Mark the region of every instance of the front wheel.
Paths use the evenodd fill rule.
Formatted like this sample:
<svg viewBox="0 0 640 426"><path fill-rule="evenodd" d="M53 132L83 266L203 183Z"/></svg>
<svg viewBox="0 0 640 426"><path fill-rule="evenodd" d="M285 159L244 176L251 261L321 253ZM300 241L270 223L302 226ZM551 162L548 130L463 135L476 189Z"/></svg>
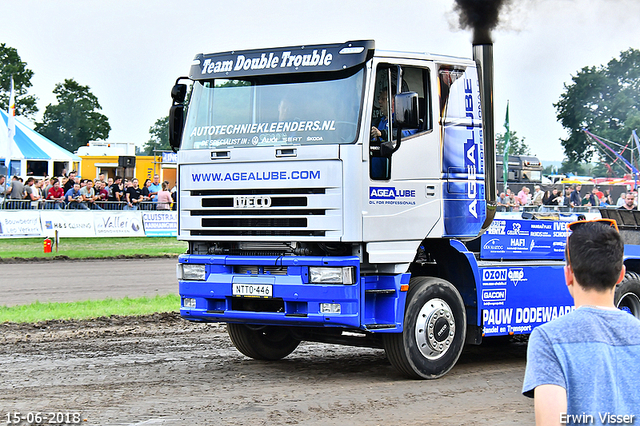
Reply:
<svg viewBox="0 0 640 426"><path fill-rule="evenodd" d="M466 314L463 301L457 289L446 280L429 277L417 277L411 279L407 296L407 304L405 312L403 333L383 335L384 348L390 363L409 378L435 379L444 375L455 365L463 349L466 332Z"/></svg>
<svg viewBox="0 0 640 426"><path fill-rule="evenodd" d="M295 339L287 329L282 327L267 326L251 328L248 325L228 323L227 326L227 331L232 342L238 351L247 356L259 360L278 360L285 357L290 354L298 347L300 340Z"/></svg>
<svg viewBox="0 0 640 426"><path fill-rule="evenodd" d="M634 272L627 272L624 279L616 287L614 299L615 305L620 309L628 312L640 320L640 276Z"/></svg>

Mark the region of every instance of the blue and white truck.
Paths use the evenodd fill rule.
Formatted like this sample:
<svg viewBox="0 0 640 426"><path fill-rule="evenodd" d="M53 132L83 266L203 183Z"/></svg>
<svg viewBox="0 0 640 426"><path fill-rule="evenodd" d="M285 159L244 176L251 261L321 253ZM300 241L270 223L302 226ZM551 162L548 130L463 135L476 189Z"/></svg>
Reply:
<svg viewBox="0 0 640 426"><path fill-rule="evenodd" d="M474 45L474 60L428 54L376 50L373 40L344 43L241 51L196 55L189 74L175 82L170 118L170 141L178 153L179 240L189 241L188 253L179 256L178 275L182 317L190 321L225 322L231 339L240 352L255 359L276 360L291 354L302 340L384 348L391 363L409 378L438 378L453 368L465 344L479 344L484 337L527 334L536 326L574 309L562 275L567 222L494 218L496 189L492 107L492 45ZM637 255L627 255L627 268L631 271L616 300L637 316L640 308ZM188 86L180 80L190 80L189 100L185 101Z"/></svg>

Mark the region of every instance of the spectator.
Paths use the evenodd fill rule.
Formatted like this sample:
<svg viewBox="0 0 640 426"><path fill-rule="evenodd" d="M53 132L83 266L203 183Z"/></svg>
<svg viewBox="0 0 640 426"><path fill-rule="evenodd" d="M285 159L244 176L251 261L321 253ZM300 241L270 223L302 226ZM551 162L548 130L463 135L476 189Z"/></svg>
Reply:
<svg viewBox="0 0 640 426"><path fill-rule="evenodd" d="M46 181L47 183L43 190L43 198L47 198L48 196L49 188L50 190L52 186L53 188L53 184L55 177L51 177L50 179Z"/></svg>
<svg viewBox="0 0 640 426"><path fill-rule="evenodd" d="M581 189L581 185L576 185L576 186L572 188L572 191L570 197L570 207L574 208L583 206L582 205L582 197L580 193Z"/></svg>
<svg viewBox="0 0 640 426"><path fill-rule="evenodd" d="M63 190L65 191L65 195L67 193L69 189L72 189L75 182L76 172L77 171L70 171L69 174L67 181L65 182L63 186Z"/></svg>
<svg viewBox="0 0 640 426"><path fill-rule="evenodd" d="M173 202L172 206L172 210L177 210L177 200L178 196L177 185L173 185L175 186L171 189L171 195Z"/></svg>
<svg viewBox="0 0 640 426"><path fill-rule="evenodd" d="M52 201L53 208L57 209L61 209L64 204L64 190L60 186L60 180L53 178L53 186L49 190L46 199Z"/></svg>
<svg viewBox="0 0 640 426"><path fill-rule="evenodd" d="M573 191L573 189L571 186L567 186L566 188L565 186L565 193L563 199L563 206L566 207L571 207L570 203L571 199L571 195Z"/></svg>
<svg viewBox="0 0 640 426"><path fill-rule="evenodd" d="M143 200L145 201L149 201L150 199L150 192L151 192L149 188L151 184L151 180L150 179L146 179L143 186L141 190L141 192L143 196Z"/></svg>
<svg viewBox="0 0 640 426"><path fill-rule="evenodd" d="M503 192L501 192L497 198L497 205L500 206L508 206L508 200L505 193Z"/></svg>
<svg viewBox="0 0 640 426"><path fill-rule="evenodd" d="M541 206L543 203L544 193L539 185L535 185L534 188L534 193L531 202L532 205L537 206Z"/></svg>
<svg viewBox="0 0 640 426"><path fill-rule="evenodd" d="M102 210L102 208L94 203L98 198L95 192L93 181L87 179L85 182L85 186L81 188L79 192L82 198L82 203L88 207L88 208L93 209Z"/></svg>
<svg viewBox="0 0 640 426"><path fill-rule="evenodd" d="M109 193L107 188L106 187L106 183L99 181L95 184L95 185L97 200L98 201L107 201Z"/></svg>
<svg viewBox="0 0 640 426"><path fill-rule="evenodd" d="M601 417L607 413L611 415L640 415L640 394L637 390L635 380L640 374L640 321L625 311L615 308L614 299L616 285L622 281L625 275L625 267L623 263L623 241L616 229L611 223L600 220L592 222L582 221L568 225L571 233L567 240L564 278L570 294L574 300L576 309L534 329L529 338L526 369L522 391L525 396L534 397L535 417L537 425L590 423L607 424ZM588 416L584 422L567 420L568 415L579 417Z"/></svg>
<svg viewBox="0 0 640 426"><path fill-rule="evenodd" d="M559 193L558 189L554 188L553 188L551 192L547 195L545 199L544 204L548 206L558 206L562 205L563 200L563 196Z"/></svg>
<svg viewBox="0 0 640 426"><path fill-rule="evenodd" d="M600 205L596 203L595 197L591 191L587 191L581 201L581 205L584 207L592 207Z"/></svg>
<svg viewBox="0 0 640 426"><path fill-rule="evenodd" d="M29 177L25 184L25 199L32 202L30 208L37 207L40 197L39 191L37 189L34 184L35 180L33 177Z"/></svg>
<svg viewBox="0 0 640 426"><path fill-rule="evenodd" d="M625 200L625 204L622 206L617 208L620 210L634 210L635 197L634 193L630 192L626 193Z"/></svg>
<svg viewBox="0 0 640 426"><path fill-rule="evenodd" d="M157 210L169 210L171 207L172 199L171 194L168 189L168 182L164 181L161 185L161 189L157 194Z"/></svg>
<svg viewBox="0 0 640 426"><path fill-rule="evenodd" d="M99 182L104 183L105 183L105 177L104 173L100 173L97 179Z"/></svg>
<svg viewBox="0 0 640 426"><path fill-rule="evenodd" d="M80 183L74 183L73 187L65 193L64 199L66 204L66 207L70 209L81 209L88 210L87 206L81 202L82 200L82 196L80 193Z"/></svg>
<svg viewBox="0 0 640 426"><path fill-rule="evenodd" d="M530 191L529 187L523 186L523 188L521 189L516 197L519 205L526 206L531 204L531 200Z"/></svg>
<svg viewBox="0 0 640 426"><path fill-rule="evenodd" d="M124 191L122 183L122 179L120 176L116 176L113 183L109 188L108 201L113 202L120 202L124 201Z"/></svg>
<svg viewBox="0 0 640 426"><path fill-rule="evenodd" d="M162 188L160 181L160 177L158 174L154 174L152 183L149 187L150 194L149 192L149 194L151 201L156 202L158 202L158 196L157 198L158 193Z"/></svg>
<svg viewBox="0 0 640 426"><path fill-rule="evenodd" d="M611 190L605 190L605 192L604 192L606 204L609 205L609 206L614 204L613 201L610 191ZM601 204L602 206L602 203Z"/></svg>
<svg viewBox="0 0 640 426"><path fill-rule="evenodd" d="M0 175L0 208L2 204L3 204L6 192L7 192L7 188L6 179L4 175Z"/></svg>
<svg viewBox="0 0 640 426"><path fill-rule="evenodd" d="M125 191L125 196L127 204L124 207L125 210L137 210L139 203L143 201L142 190L138 186L138 179L134 178L131 182L131 186L128 187Z"/></svg>

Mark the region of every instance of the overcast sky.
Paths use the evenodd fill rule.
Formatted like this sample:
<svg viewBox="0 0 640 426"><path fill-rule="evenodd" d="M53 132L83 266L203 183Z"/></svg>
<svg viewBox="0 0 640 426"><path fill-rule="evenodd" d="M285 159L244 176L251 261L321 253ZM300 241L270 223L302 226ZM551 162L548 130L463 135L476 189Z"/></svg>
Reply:
<svg viewBox="0 0 640 426"><path fill-rule="evenodd" d="M53 87L68 77L88 86L97 97L112 127L109 142L134 142L141 147L149 138L149 129L157 119L167 115L170 104L170 90L177 77L187 74L195 53L307 44L319 44L361 39L375 39L377 49L416 51L471 57L471 33L458 29L452 0L395 1L295 0L236 0L232 2L197 0L187 2L119 0L100 1L84 0L1 0L0 41L15 48L34 73L30 93L38 96L39 118L47 105L55 102ZM525 138L533 153L548 161L562 161L563 153L559 140L567 134L557 121L553 103L557 102L565 84L583 67L604 64L628 48L640 48L640 0L513 0L514 5L503 15L502 25L494 32L496 132L503 132L506 102L510 100L510 129Z"/></svg>

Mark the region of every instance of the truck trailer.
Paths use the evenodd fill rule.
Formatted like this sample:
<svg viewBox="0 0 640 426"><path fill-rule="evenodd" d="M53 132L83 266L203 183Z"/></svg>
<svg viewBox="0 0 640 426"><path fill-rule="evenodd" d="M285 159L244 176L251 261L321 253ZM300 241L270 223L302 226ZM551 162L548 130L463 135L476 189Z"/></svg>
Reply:
<svg viewBox="0 0 640 426"><path fill-rule="evenodd" d="M383 348L393 366L409 378L440 378L454 366L466 344L480 344L484 337L529 334L534 327L574 309L563 279L567 218L556 220L494 219L496 190L492 105L492 45L474 45L472 59L429 54L377 50L372 39L335 44L285 47L196 55L188 76L179 78L172 90L173 104L170 111L170 142L178 154L178 239L189 242L187 253L179 257L177 270L182 317L189 321L224 322L234 346L246 356L261 360L278 360L292 353L302 340ZM640 309L639 253L633 250L624 256L629 273L615 299L619 305L638 317Z"/></svg>

